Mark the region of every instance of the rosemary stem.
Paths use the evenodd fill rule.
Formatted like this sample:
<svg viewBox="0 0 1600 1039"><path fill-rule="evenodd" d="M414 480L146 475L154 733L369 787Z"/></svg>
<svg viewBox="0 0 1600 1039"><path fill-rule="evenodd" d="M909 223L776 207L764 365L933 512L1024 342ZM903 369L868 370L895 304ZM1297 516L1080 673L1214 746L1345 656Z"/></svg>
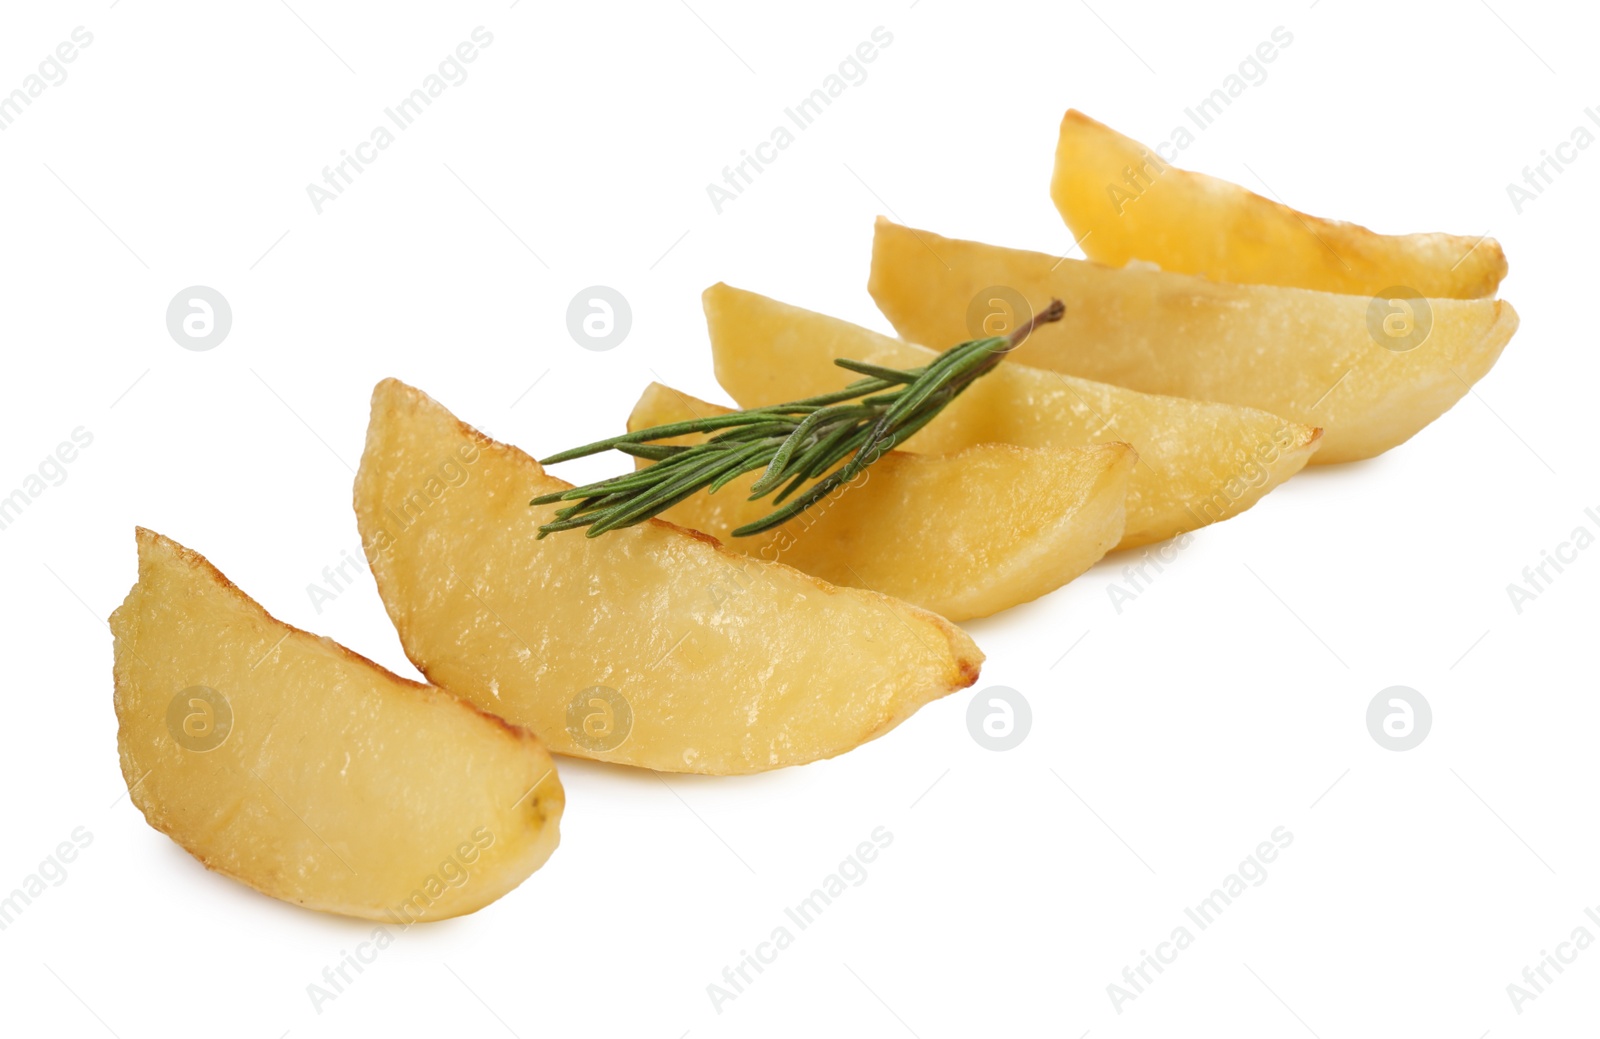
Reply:
<svg viewBox="0 0 1600 1039"><path fill-rule="evenodd" d="M1007 336L970 340L946 350L924 366L901 370L842 358L834 363L863 377L838 390L784 403L657 426L601 440L542 459L548 465L614 449L653 463L626 474L532 498L532 506L572 502L539 528L538 537L586 526L590 538L655 517L699 491L716 492L744 473L764 470L748 489L752 502L773 493L774 512L733 531L734 536L749 536L775 528L819 502L855 478L873 462L920 431L971 384L992 370L1040 325L1062 319L1065 306L1056 299ZM664 444L658 442L698 434L707 438L692 444Z"/></svg>

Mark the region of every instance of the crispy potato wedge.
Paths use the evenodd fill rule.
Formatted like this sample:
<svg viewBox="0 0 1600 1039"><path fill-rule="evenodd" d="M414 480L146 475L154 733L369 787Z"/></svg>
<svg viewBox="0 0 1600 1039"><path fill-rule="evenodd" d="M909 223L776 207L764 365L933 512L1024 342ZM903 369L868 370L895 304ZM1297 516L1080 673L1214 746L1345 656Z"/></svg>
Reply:
<svg viewBox="0 0 1600 1039"><path fill-rule="evenodd" d="M121 766L132 800L150 822L210 868L276 898L314 909L403 925L471 913L506 894L546 861L556 846L565 797L549 754L536 738L437 689L401 678L335 643L275 620L200 555L142 527L138 530L139 580L109 621L115 638L115 698Z"/></svg>
<svg viewBox="0 0 1600 1039"><path fill-rule="evenodd" d="M1225 180L1172 167L1153 150L1072 109L1062 119L1050 194L1088 259L1115 267L1136 259L1150 261L1167 271L1203 275L1220 281L1295 287L1370 297L1401 286L1422 297L1472 299L1493 296L1508 270L1504 253L1495 239L1438 234L1381 235L1359 225L1309 216Z"/></svg>
<svg viewBox="0 0 1600 1039"><path fill-rule="evenodd" d="M1236 515L1304 466L1318 446L1320 431L1255 409L1149 394L1031 367L1009 359L975 383L907 444L915 451L956 452L980 443L1001 442L1036 448L1067 448L1128 441L1140 456L1130 477L1121 549L1151 543ZM703 296L719 383L743 407L756 407L835 390L855 377L832 363L839 357L900 369L926 365L937 353L842 321L718 283Z"/></svg>
<svg viewBox="0 0 1600 1039"><path fill-rule="evenodd" d="M834 494L771 532L736 538L730 532L773 511L771 498L749 501L749 490L761 472L751 472L713 493L698 493L668 510L663 518L725 540L726 546L761 559L780 561L835 584L877 590L956 620L986 616L1053 591L1083 573L1121 540L1128 481L1138 455L1121 442L1069 449L1032 448L988 442L946 456L890 451ZM629 431L730 411L652 383L630 414ZM665 442L692 443L706 438L696 434Z"/></svg>
<svg viewBox="0 0 1600 1039"><path fill-rule="evenodd" d="M358 525L379 589L408 656L431 680L482 707L536 731L557 752L667 771L726 774L763 771L837 755L888 731L924 704L975 682L983 656L966 634L944 619L879 593L833 586L784 565L753 559L724 548L714 539L656 519L590 539L579 530L534 537L558 506L529 507L532 497L568 487L519 449L487 439L417 389L386 379L374 391L367 443L354 491Z"/></svg>
<svg viewBox="0 0 1600 1039"><path fill-rule="evenodd" d="M879 218L868 290L900 335L917 342L954 343L969 338L968 307L978 296L1002 300L1014 293L1031 308L1057 297L1067 301L1065 320L1039 328L1014 354L1020 362L1150 392L1255 407L1325 430L1313 463L1333 463L1371 457L1402 443L1442 414L1488 372L1518 325L1517 313L1503 300L1409 300L1410 323L1387 324L1405 311L1384 311L1376 320L1368 298L1273 286L1218 283L1206 278L1147 269L1115 268L914 231ZM1148 457L1138 437L1127 438ZM1385 338L1409 329L1409 337Z"/></svg>

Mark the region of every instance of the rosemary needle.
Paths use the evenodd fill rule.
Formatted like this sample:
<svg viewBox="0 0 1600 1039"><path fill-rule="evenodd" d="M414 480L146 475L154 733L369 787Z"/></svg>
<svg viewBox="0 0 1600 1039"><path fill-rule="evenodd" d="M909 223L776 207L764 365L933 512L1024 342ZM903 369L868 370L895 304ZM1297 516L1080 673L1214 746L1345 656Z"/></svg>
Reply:
<svg viewBox="0 0 1600 1039"><path fill-rule="evenodd" d="M823 499L931 421L959 394L994 367L1039 325L1060 320L1065 306L1057 299L1008 336L971 340L950 348L923 367L900 370L842 358L834 363L863 377L840 390L786 403L647 428L558 453L541 460L545 466L614 449L654 463L627 474L533 498L530 506L572 502L539 528L538 537L585 526L590 538L652 518L702 490L715 492L740 475L759 469L765 470L751 487L749 501L773 494L774 512L731 533L744 537L773 529ZM694 433L716 434L691 446L651 443Z"/></svg>

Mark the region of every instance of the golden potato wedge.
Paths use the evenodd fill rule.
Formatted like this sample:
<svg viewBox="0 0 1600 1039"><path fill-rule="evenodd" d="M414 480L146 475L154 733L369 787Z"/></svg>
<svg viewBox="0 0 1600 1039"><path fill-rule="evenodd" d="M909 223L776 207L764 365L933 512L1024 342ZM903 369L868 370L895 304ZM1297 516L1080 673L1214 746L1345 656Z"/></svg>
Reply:
<svg viewBox="0 0 1600 1039"><path fill-rule="evenodd" d="M938 418L907 442L914 451L949 453L992 441L1037 448L1067 448L1128 441L1139 456L1129 481L1122 549L1154 542L1236 515L1304 466L1318 446L1320 431L1255 409L1149 394L1031 367L1010 359L966 389ZM741 407L757 407L838 389L854 376L832 363L838 357L898 368L927 365L935 351L874 333L853 324L718 283L703 298L719 382Z"/></svg>
<svg viewBox="0 0 1600 1039"><path fill-rule="evenodd" d="M982 656L966 634L942 618L876 592L835 587L780 563L763 562L723 548L715 539L656 519L590 539L578 530L535 539L558 506L529 507L530 498L569 487L520 450L485 438L417 389L386 379L374 391L367 443L354 490L358 525L379 589L408 656L431 680L482 707L535 731L557 752L672 772L749 773L836 756L889 730L924 704L975 682Z"/></svg>
<svg viewBox="0 0 1600 1039"><path fill-rule="evenodd" d="M1225 180L1173 167L1153 150L1072 109L1062 120L1050 194L1088 259L1116 267L1135 259L1150 261L1167 271L1202 275L1221 281L1294 287L1371 297L1402 286L1423 297L1469 299L1493 296L1508 269L1502 249L1494 239L1437 234L1381 235L1359 225L1309 216Z"/></svg>
<svg viewBox="0 0 1600 1039"><path fill-rule="evenodd" d="M1014 355L1021 362L1150 392L1255 407L1325 430L1314 464L1369 458L1402 443L1451 407L1492 366L1518 325L1517 314L1505 300L1381 300L1302 289L1221 283L1198 276L1094 264L914 231L879 219L868 290L900 335L917 342L956 342L969 337L968 306L981 295L978 312L993 298L1033 308L1057 296L1067 302L1065 319L1036 330Z"/></svg>
<svg viewBox="0 0 1600 1039"><path fill-rule="evenodd" d="M1118 543L1122 535L1128 481L1138 455L1123 442L1069 449L1031 448L987 442L945 456L888 451L852 482L780 527L758 535L734 538L730 532L773 511L771 498L749 501L749 491L761 472L751 472L713 493L698 493L668 510L662 518L723 539L727 547L761 559L780 561L835 584L881 591L954 620L985 616L1041 596L1078 577ZM629 431L730 411L653 382L630 414ZM665 443L693 443L706 438L695 434Z"/></svg>
<svg viewBox="0 0 1600 1039"><path fill-rule="evenodd" d="M556 846L565 796L549 755L536 737L431 687L404 679L327 639L276 621L197 553L142 527L137 532L140 576L124 602L113 614L115 698L121 766L132 799L150 823L210 868L276 898L319 910L403 925L471 913L506 894L546 861Z"/></svg>

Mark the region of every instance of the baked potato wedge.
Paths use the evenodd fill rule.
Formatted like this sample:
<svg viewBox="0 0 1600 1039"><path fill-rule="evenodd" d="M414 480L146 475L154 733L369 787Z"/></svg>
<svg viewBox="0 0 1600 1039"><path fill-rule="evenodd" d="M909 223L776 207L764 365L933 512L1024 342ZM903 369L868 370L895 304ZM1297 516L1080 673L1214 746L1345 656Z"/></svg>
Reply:
<svg viewBox="0 0 1600 1039"><path fill-rule="evenodd" d="M1421 297L1471 299L1493 296L1508 270L1504 253L1495 239L1436 234L1381 235L1359 225L1310 216L1224 180L1171 166L1152 149L1072 109L1062 119L1051 189L1054 203L1089 260L1120 267L1135 259L1153 262L1164 270L1206 276L1219 281L1295 287L1370 297L1400 286Z"/></svg>
<svg viewBox="0 0 1600 1039"><path fill-rule="evenodd" d="M1070 449L1125 440L1139 455L1129 480L1124 533L1118 547L1127 548L1159 541L1238 514L1303 467L1318 447L1320 430L1254 409L1144 393L1023 365L1013 355L954 400L941 415L906 443L913 452L950 453L993 441L1033 448ZM720 283L706 290L703 299L719 382L742 408L758 407L838 389L854 376L832 362L841 357L899 369L926 365L935 351ZM962 332L946 346L971 336Z"/></svg>
<svg viewBox="0 0 1600 1039"><path fill-rule="evenodd" d="M1122 535L1127 485L1138 455L1123 442L1065 449L985 443L942 456L890 451L829 497L775 529L754 536L732 537L732 531L773 511L771 497L750 501L748 492L762 472L750 472L713 493L699 492L664 512L663 518L722 539L727 547L761 559L780 561L837 585L874 589L956 620L985 616L1044 595L1079 576L1118 543ZM629 431L729 412L654 382L644 392L629 418ZM695 434L663 443L694 443L706 438Z"/></svg>
<svg viewBox="0 0 1600 1039"><path fill-rule="evenodd" d="M727 550L714 539L656 519L591 538L576 530L535 538L559 506L529 507L532 497L571 487L519 450L484 437L417 389L387 379L375 389L367 443L354 489L358 526L383 600L408 656L430 680L483 708L536 731L555 752L673 772L750 773L838 755L889 730L924 704L975 682L982 656L966 634L942 618L879 593L834 586L789 567Z"/></svg>
<svg viewBox="0 0 1600 1039"><path fill-rule="evenodd" d="M142 527L137 532L139 579L113 616L115 699L121 767L133 801L148 821L208 867L271 896L309 908L403 925L473 912L507 893L543 864L555 848L565 798L550 756L535 736L428 686L406 680L333 642L275 620L197 553Z"/></svg>
<svg viewBox="0 0 1600 1039"><path fill-rule="evenodd" d="M1343 462L1375 456L1407 440L1454 405L1491 368L1518 325L1516 311L1504 300L1409 299L1390 301L1278 286L1220 283L1203 277L1139 268L1118 268L914 231L879 218L868 290L899 334L915 342L953 343L973 336L968 324L969 302L1012 298L1031 308L1056 297L1067 301L1064 320L1038 328L1015 353L1015 361L1149 392L1258 408L1325 431L1313 463ZM1138 437L1126 438L1148 458Z"/></svg>

